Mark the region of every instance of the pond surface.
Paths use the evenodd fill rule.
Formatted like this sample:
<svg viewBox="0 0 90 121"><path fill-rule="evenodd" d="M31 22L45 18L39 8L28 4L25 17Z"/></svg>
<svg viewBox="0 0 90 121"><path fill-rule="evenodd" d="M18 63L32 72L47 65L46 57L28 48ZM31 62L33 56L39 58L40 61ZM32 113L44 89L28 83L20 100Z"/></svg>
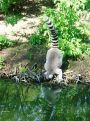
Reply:
<svg viewBox="0 0 90 121"><path fill-rule="evenodd" d="M9 81L4 81L0 80L0 121L90 121L90 88L89 86L81 85L75 85L68 87L66 87L62 89L58 88L59 89L52 88L48 86L42 85L25 85L13 83Z"/></svg>

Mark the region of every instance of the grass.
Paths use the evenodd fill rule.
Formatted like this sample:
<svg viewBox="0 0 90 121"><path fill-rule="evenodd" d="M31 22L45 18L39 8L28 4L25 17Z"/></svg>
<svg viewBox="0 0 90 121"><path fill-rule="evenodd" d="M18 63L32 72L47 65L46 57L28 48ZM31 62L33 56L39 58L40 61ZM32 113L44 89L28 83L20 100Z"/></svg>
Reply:
<svg viewBox="0 0 90 121"><path fill-rule="evenodd" d="M4 58L0 56L0 69L2 69L4 65Z"/></svg>
<svg viewBox="0 0 90 121"><path fill-rule="evenodd" d="M8 47L12 47L16 45L16 42L9 39L6 38L8 37L1 35L0 36L0 50L1 50Z"/></svg>
<svg viewBox="0 0 90 121"><path fill-rule="evenodd" d="M19 13L12 13L14 14L10 14L6 15L5 19L6 23L13 25L17 24L17 22L24 16Z"/></svg>

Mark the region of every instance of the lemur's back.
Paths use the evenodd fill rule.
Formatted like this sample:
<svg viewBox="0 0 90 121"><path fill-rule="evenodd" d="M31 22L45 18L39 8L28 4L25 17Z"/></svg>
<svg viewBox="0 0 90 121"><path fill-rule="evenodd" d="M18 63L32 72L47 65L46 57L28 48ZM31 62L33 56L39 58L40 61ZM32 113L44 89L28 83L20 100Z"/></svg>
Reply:
<svg viewBox="0 0 90 121"><path fill-rule="evenodd" d="M57 48L50 48L47 52L46 58L46 62L44 66L46 71L47 71L49 75L51 74L55 74L56 69L61 67L62 65L62 56L63 58L61 51Z"/></svg>

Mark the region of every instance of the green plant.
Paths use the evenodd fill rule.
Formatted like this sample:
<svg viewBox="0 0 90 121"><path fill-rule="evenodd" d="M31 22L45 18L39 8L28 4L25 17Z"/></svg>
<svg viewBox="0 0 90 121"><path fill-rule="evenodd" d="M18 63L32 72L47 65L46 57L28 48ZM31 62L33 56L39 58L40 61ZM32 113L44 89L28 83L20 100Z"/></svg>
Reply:
<svg viewBox="0 0 90 121"><path fill-rule="evenodd" d="M45 43L45 39L46 41L45 36L44 34L45 30L46 29L42 28L42 24L37 31L37 32L32 35L33 36L28 37L29 44L30 43L33 45L40 44L38 45ZM42 35L43 35L43 36L42 37Z"/></svg>
<svg viewBox="0 0 90 121"><path fill-rule="evenodd" d="M87 0L85 4L85 9L90 11L90 0Z"/></svg>
<svg viewBox="0 0 90 121"><path fill-rule="evenodd" d="M76 1L72 0L73 1L69 0L70 1L64 0L53 0L54 3L56 7L52 9L50 8L46 9L46 11L44 13L45 16L49 16L51 20L54 24L55 28L57 29L59 46L62 51L64 51L64 56L67 57L78 57L83 53L86 51L89 53L90 47L90 45L87 45L85 42L87 36L84 32L88 32L87 31L87 27L84 26L83 23L80 23L80 17L82 14L85 7L86 0L80 0L82 1L74 0ZM51 37L50 33L46 24L45 24L42 20L39 28L37 32L29 38L29 42L32 44L41 44L46 42L51 43L50 41ZM79 25L78 28L76 25L78 21ZM83 34L82 31L84 31Z"/></svg>
<svg viewBox="0 0 90 121"><path fill-rule="evenodd" d="M5 59L4 58L0 56L0 69L2 69L4 65L4 61Z"/></svg>
<svg viewBox="0 0 90 121"><path fill-rule="evenodd" d="M84 46L82 45L86 45L83 40L86 38L84 37L83 36L83 35L81 31L81 30L76 27L76 22L80 20L80 15L82 12L84 8L84 2L85 4L86 0L81 0L81 2L77 0L76 1L72 0L73 1L69 0L71 1L63 0L53 0L55 4L56 7L53 9L50 8L46 9L46 10L44 14L46 17L46 15L50 17L55 26L55 28L56 28L58 32L58 36L59 46L62 51L64 51L64 55L68 57L78 57L83 53L88 50L88 46ZM31 38L31 42L35 44L35 43L37 44L43 41L43 40L41 40L44 38L44 42L48 40L48 44L50 42L50 38L51 38L49 30L47 28L46 23L45 25L42 21L39 29L36 35L35 33L32 40ZM79 23L80 25L82 24L80 23ZM38 38L37 36L38 34ZM42 39L40 39L41 37Z"/></svg>
<svg viewBox="0 0 90 121"><path fill-rule="evenodd" d="M6 23L13 25L17 23L17 21L19 21L23 16L20 14L16 13L14 14L10 14L6 15L5 19Z"/></svg>
<svg viewBox="0 0 90 121"><path fill-rule="evenodd" d="M17 5L21 3L23 1L21 0L0 0L0 8L3 12L7 13L9 9L11 6L12 5Z"/></svg>
<svg viewBox="0 0 90 121"><path fill-rule="evenodd" d="M0 50L2 50L4 48L10 47L15 45L17 43L8 39L4 36L0 35Z"/></svg>
<svg viewBox="0 0 90 121"><path fill-rule="evenodd" d="M7 12L8 9L10 5L10 1L8 0L1 0L0 3L0 9L5 12Z"/></svg>
<svg viewBox="0 0 90 121"><path fill-rule="evenodd" d="M81 43L82 38L80 30L76 28L75 24L79 19L79 17L76 11L79 7L78 5L77 8L75 4L75 6L72 6L72 4L69 4L64 0L64 3L63 1L61 2L57 2L56 7L58 8L54 9L48 9L45 14L49 16L51 17L49 18L52 18L54 24L58 31L58 34L59 46L64 52L65 56L69 56L69 57L73 56L75 57L81 55L82 52L80 48L81 48L82 44L81 45L82 41Z"/></svg>

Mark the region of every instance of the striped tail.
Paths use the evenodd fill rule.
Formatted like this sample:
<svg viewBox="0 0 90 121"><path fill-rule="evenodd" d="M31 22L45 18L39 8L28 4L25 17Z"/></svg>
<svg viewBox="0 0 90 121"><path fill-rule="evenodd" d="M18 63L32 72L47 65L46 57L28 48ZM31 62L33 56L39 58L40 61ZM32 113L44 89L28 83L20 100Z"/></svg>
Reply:
<svg viewBox="0 0 90 121"><path fill-rule="evenodd" d="M51 35L52 40L51 38L52 41L52 47L54 48L58 48L58 38L56 30L53 25L50 19L46 16L44 20L47 24L49 29L50 29Z"/></svg>

